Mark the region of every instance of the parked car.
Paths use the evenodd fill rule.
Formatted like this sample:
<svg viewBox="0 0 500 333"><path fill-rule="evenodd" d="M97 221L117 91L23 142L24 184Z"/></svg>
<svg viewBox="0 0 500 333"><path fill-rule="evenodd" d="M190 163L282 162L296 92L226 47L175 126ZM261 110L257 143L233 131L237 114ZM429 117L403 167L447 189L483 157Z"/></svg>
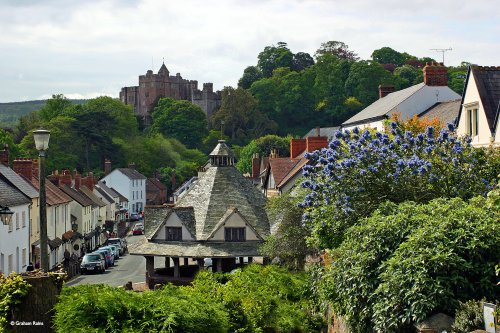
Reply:
<svg viewBox="0 0 500 333"><path fill-rule="evenodd" d="M133 228L132 230L132 234L135 235L143 235L144 233L144 227L142 223L136 223Z"/></svg>
<svg viewBox="0 0 500 333"><path fill-rule="evenodd" d="M114 266L114 256L111 250L109 249L99 249L94 252L102 253L104 254L108 267Z"/></svg>
<svg viewBox="0 0 500 333"><path fill-rule="evenodd" d="M130 213L129 221L133 222L138 221L143 217L141 215L136 213L132 213L131 215Z"/></svg>
<svg viewBox="0 0 500 333"><path fill-rule="evenodd" d="M127 242L125 239L117 238L110 238L104 243L107 245L119 245L120 247L120 255L124 255L127 250Z"/></svg>
<svg viewBox="0 0 500 333"><path fill-rule="evenodd" d="M113 245L109 245L107 246L103 246L98 249L107 249L111 250L112 254L113 254L114 260L119 259L119 251L117 247Z"/></svg>
<svg viewBox="0 0 500 333"><path fill-rule="evenodd" d="M80 265L81 273L81 274L85 274L89 272L93 272L104 273L105 271L105 265L103 259L103 257L98 253L88 253L90 254L85 254Z"/></svg>

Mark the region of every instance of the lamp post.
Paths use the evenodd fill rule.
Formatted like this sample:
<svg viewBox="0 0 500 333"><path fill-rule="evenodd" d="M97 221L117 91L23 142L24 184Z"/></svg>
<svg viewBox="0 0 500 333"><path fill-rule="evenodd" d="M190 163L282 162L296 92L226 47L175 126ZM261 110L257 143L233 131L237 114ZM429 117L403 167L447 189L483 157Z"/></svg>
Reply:
<svg viewBox="0 0 500 333"><path fill-rule="evenodd" d="M35 145L39 153L39 204L40 226L41 269L47 273L49 270L49 260L47 248L48 244L47 227L46 202L45 183L45 164L46 150L47 150L51 131L40 129L33 131L34 135Z"/></svg>
<svg viewBox="0 0 500 333"><path fill-rule="evenodd" d="M14 214L8 207L0 205L0 218L1 222L5 225L9 225L12 219L13 214Z"/></svg>

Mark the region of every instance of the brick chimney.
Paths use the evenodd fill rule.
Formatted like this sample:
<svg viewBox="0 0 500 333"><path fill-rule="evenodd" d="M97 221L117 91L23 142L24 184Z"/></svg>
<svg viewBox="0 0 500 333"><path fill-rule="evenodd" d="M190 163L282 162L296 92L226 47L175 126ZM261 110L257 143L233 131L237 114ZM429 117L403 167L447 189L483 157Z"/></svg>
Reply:
<svg viewBox="0 0 500 333"><path fill-rule="evenodd" d="M379 97L380 99L395 91L395 87L392 85L379 85Z"/></svg>
<svg viewBox="0 0 500 333"><path fill-rule="evenodd" d="M33 161L32 159L32 177L38 179L39 177L39 163L38 159L34 159Z"/></svg>
<svg viewBox="0 0 500 333"><path fill-rule="evenodd" d="M128 164L128 168L130 169L134 169L135 171L136 167L136 166L134 162L132 162Z"/></svg>
<svg viewBox="0 0 500 333"><path fill-rule="evenodd" d="M111 160L107 159L105 159L104 164L104 171L105 175L108 175L112 170L112 165Z"/></svg>
<svg viewBox="0 0 500 333"><path fill-rule="evenodd" d="M254 178L258 178L260 174L260 158L258 153L255 153L252 158L252 173L251 177Z"/></svg>
<svg viewBox="0 0 500 333"><path fill-rule="evenodd" d="M8 144L4 144L4 147L2 151L0 151L0 164L2 164L6 166L9 166L9 153Z"/></svg>
<svg viewBox="0 0 500 333"><path fill-rule="evenodd" d="M76 169L74 171L74 187L77 191L81 186L82 184L82 180L81 173L80 175Z"/></svg>
<svg viewBox="0 0 500 333"><path fill-rule="evenodd" d="M58 170L54 170L51 175L50 175L46 178L55 185L58 186L59 186L59 177Z"/></svg>
<svg viewBox="0 0 500 333"><path fill-rule="evenodd" d="M95 180L92 172L89 172L87 176L82 178L81 179L81 185L86 187L93 191L95 183Z"/></svg>
<svg viewBox="0 0 500 333"><path fill-rule="evenodd" d="M306 139L294 139L292 138L290 142L290 158L296 158L298 155L306 150Z"/></svg>
<svg viewBox="0 0 500 333"><path fill-rule="evenodd" d="M307 137L306 140L306 148L307 152L312 152L319 149L328 147L328 138L324 136L317 136L313 137Z"/></svg>
<svg viewBox="0 0 500 333"><path fill-rule="evenodd" d="M424 79L424 83L428 86L448 86L448 80L447 69L443 63L439 63L432 61L434 62L427 62L425 67L423 69Z"/></svg>
<svg viewBox="0 0 500 333"><path fill-rule="evenodd" d="M61 175L59 177L59 186L66 185L69 187L71 187L72 183L72 178L71 174L69 170L63 170Z"/></svg>
<svg viewBox="0 0 500 333"><path fill-rule="evenodd" d="M31 180L33 175L33 163L32 159L24 158L18 158L13 161L13 170L18 174L23 176L29 180Z"/></svg>

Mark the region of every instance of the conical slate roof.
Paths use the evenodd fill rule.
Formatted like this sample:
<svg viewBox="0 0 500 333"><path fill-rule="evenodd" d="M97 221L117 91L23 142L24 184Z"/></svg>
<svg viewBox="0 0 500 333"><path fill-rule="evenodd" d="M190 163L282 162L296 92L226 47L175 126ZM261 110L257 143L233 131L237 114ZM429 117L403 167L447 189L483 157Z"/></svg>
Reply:
<svg viewBox="0 0 500 333"><path fill-rule="evenodd" d="M213 166L208 169L185 195L177 202L176 207L193 207L196 222L195 231L197 240L206 240L210 235L229 209L236 208L238 212L253 228L263 238L270 234L270 227L268 217L265 209L266 199L262 192L261 192L233 166Z"/></svg>

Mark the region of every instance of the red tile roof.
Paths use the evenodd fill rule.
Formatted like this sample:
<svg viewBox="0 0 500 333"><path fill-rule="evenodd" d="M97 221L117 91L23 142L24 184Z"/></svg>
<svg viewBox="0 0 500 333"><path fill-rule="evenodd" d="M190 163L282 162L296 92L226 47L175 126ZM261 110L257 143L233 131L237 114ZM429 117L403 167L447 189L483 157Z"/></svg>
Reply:
<svg viewBox="0 0 500 333"><path fill-rule="evenodd" d="M274 180L274 184L279 184L287 175L297 164L301 159L297 158L293 159L286 157L281 158L269 158L270 168L270 172L271 170Z"/></svg>
<svg viewBox="0 0 500 333"><path fill-rule="evenodd" d="M46 179L45 183L46 195L47 203L52 206L67 203L72 201L73 199L65 193L50 181ZM40 186L38 179L32 177L31 183L38 191Z"/></svg>

